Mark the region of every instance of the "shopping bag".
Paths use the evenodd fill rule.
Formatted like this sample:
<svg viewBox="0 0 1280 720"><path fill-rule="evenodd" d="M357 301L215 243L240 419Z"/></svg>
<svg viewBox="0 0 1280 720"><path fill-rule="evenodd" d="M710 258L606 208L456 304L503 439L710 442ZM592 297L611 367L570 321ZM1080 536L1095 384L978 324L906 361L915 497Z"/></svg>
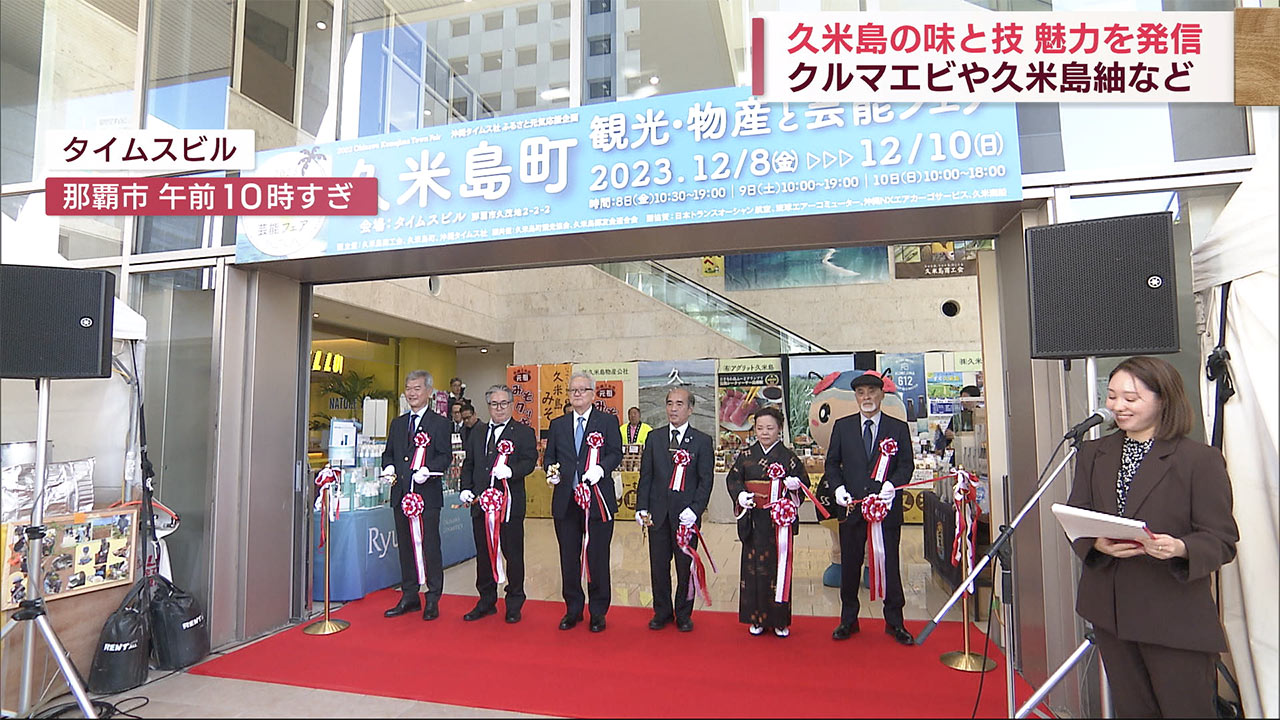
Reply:
<svg viewBox="0 0 1280 720"><path fill-rule="evenodd" d="M93 693L113 694L139 686L147 680L150 651L150 626L147 608L146 587L148 580L144 578L135 583L123 599L119 607L107 619L102 629L92 662L88 682L88 689Z"/></svg>
<svg viewBox="0 0 1280 720"><path fill-rule="evenodd" d="M161 669L179 669L192 665L205 657L210 651L210 637L207 620L200 602L191 594L179 588L162 576L156 575L149 578L153 583L151 606L152 643L157 667Z"/></svg>

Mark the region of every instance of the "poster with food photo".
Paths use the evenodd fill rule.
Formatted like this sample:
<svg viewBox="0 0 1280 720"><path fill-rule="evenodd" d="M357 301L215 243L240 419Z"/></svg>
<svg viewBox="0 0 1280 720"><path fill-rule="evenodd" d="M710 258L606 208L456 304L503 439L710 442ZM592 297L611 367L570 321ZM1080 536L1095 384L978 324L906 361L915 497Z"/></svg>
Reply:
<svg viewBox="0 0 1280 720"><path fill-rule="evenodd" d="M731 465L738 453L754 441L753 418L755 413L764 407L773 407L786 415L781 358L722 359L718 361L717 374L717 465L721 470Z"/></svg>

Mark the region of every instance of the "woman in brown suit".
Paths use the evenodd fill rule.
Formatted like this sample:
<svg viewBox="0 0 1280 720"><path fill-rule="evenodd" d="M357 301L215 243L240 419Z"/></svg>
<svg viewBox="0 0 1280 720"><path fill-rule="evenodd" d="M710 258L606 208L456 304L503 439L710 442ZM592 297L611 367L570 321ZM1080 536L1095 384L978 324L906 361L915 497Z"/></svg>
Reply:
<svg viewBox="0 0 1280 720"><path fill-rule="evenodd" d="M1069 505L1146 521L1151 536L1139 543L1101 538L1076 540L1072 547L1084 562L1078 590L1077 613L1092 623L1111 686L1116 717L1214 717L1215 660L1227 647L1210 586L1211 574L1234 558L1238 532L1232 513L1231 487L1220 451L1186 437L1194 420L1179 373L1168 362L1154 357L1138 356L1123 360L1110 374L1106 406L1114 413L1119 432L1081 446Z"/></svg>

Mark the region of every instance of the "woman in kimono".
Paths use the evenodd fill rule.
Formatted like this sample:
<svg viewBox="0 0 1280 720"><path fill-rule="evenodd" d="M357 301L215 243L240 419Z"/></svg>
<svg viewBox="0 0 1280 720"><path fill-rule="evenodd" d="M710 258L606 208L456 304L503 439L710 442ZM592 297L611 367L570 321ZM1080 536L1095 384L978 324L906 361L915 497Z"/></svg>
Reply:
<svg viewBox="0 0 1280 720"><path fill-rule="evenodd" d="M772 628L778 637L788 637L791 620L790 587L793 562L792 549L799 526L796 509L804 498L800 488L805 471L802 461L779 440L783 422L781 411L774 408L763 408L754 415L754 431L757 442L738 455L727 476L727 487L739 510L738 533L743 545L741 567L739 621L749 625L750 635L762 635L766 628ZM783 523L781 527L775 524L775 518ZM779 541L785 546L779 554ZM778 589L779 578L784 586Z"/></svg>

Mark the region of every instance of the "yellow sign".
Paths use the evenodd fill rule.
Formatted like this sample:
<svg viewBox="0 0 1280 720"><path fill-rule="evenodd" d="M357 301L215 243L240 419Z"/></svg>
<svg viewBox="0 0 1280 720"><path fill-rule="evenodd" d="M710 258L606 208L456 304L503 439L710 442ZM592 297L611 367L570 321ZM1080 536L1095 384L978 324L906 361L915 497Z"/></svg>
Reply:
<svg viewBox="0 0 1280 720"><path fill-rule="evenodd" d="M702 261L702 276L707 277L720 277L724 276L724 255L713 255L711 256L703 256Z"/></svg>
<svg viewBox="0 0 1280 720"><path fill-rule="evenodd" d="M311 371L338 373L336 374L342 374L344 366L344 357L339 354L316 349L313 354Z"/></svg>

